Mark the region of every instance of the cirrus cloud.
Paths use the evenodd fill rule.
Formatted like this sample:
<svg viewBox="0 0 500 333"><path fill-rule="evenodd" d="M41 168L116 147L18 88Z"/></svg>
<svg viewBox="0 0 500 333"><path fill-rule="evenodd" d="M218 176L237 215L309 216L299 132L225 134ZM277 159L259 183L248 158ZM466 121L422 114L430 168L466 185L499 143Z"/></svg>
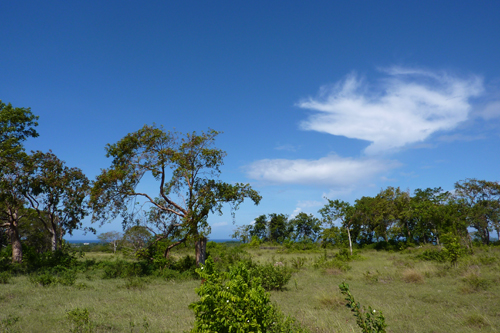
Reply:
<svg viewBox="0 0 500 333"><path fill-rule="evenodd" d="M480 95L483 90L482 79L476 76L461 78L442 72L433 72L415 69L394 67L383 71L388 75L380 81L377 88L373 89L362 79L353 74L348 75L345 79L332 86L322 87L318 97L302 100L297 106L316 112L300 125L304 130L312 130L352 138L366 140L372 143L364 151L369 155L390 152L409 144L423 141L435 132L451 130L467 119L471 109L470 98Z"/></svg>

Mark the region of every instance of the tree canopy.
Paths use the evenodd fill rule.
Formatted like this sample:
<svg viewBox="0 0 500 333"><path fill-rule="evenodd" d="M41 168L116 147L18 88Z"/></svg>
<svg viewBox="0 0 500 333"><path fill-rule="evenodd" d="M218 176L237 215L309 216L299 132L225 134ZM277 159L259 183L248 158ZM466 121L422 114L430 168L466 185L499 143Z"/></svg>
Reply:
<svg viewBox="0 0 500 333"><path fill-rule="evenodd" d="M233 212L248 197L257 205L261 198L257 191L253 190L249 184L229 184L219 180L220 170L226 153L214 146L215 139L219 132L212 130L199 134L195 132L184 135L177 133L167 132L161 127L146 125L139 130L126 136L115 144L106 145L107 156L113 159L110 167L102 171L93 184L90 202L93 212L93 222L103 223L122 215L125 226L135 222L139 210L132 204L140 201L147 217L146 222L162 223L165 227L157 239L173 237L177 240L166 249L165 256L172 247L186 241L190 237L201 243L205 242L210 230L207 220L209 213L222 214L222 209L225 204L229 204ZM145 175L151 176L157 181L158 187L155 194L147 193L137 190L139 184ZM197 262L204 262L203 245L197 252Z"/></svg>

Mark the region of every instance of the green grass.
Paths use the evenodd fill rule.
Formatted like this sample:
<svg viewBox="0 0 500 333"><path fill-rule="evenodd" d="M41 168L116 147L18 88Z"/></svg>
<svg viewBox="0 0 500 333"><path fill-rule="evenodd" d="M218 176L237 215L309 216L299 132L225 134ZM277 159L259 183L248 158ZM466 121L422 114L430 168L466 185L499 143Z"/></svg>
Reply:
<svg viewBox="0 0 500 333"><path fill-rule="evenodd" d="M361 251L361 259L349 262L352 269L345 271L334 268L313 268L314 260L325 255L324 251L301 253L288 253L273 249L249 249L253 259L262 263L279 261L292 268L292 259L305 258L304 264L292 277L285 291L271 291L271 300L277 303L285 314L291 315L313 332L360 332L350 311L346 307L338 286L343 281L348 282L352 293L362 306L369 306L384 313L389 332L498 332L500 325L500 249L479 249L476 256L462 259L456 267L432 262L417 261L413 259L415 252L406 254L370 251ZM181 332L191 330L195 318L188 305L198 299L194 290L201 282L196 280L172 281L150 277L143 279L100 279L102 273L97 271L80 272L73 286L56 285L47 287L35 286L24 276L13 276L7 284L0 284L0 331L13 332L70 332L72 325L66 313L77 308L87 310L97 332L143 332L145 321L149 325L148 332ZM100 260L114 258L113 254L93 253L85 257ZM328 250L327 257L332 257L338 250Z"/></svg>

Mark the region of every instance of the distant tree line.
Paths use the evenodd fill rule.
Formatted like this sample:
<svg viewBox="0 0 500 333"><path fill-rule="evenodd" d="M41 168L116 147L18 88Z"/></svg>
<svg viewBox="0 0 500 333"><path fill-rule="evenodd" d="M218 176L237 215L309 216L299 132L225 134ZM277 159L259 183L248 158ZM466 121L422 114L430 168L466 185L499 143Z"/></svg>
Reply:
<svg viewBox="0 0 500 333"><path fill-rule="evenodd" d="M467 179L455 183L455 189L453 193L438 188L416 189L412 196L409 190L404 191L397 187L388 187L373 197L366 196L356 200L354 205L344 201L327 199L326 205L318 211L321 219L302 213L290 219L284 214L259 215L251 224L238 227L233 236L248 243L253 238L262 241L282 243L286 241L319 241L323 244L348 245L352 249L352 244L369 244L377 242L403 242L411 244L423 244L430 243L439 245L441 236L450 233L461 238L465 246L469 246L473 239L487 245L490 243L493 232L498 240L500 236L500 186L499 182L473 179Z"/></svg>

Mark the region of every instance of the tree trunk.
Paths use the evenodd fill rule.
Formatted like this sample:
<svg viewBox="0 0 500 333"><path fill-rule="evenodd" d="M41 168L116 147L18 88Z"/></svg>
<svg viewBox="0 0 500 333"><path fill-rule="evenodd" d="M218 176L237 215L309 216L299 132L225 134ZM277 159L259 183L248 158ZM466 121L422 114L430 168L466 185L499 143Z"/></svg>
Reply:
<svg viewBox="0 0 500 333"><path fill-rule="evenodd" d="M12 262L15 263L21 263L23 258L22 247L16 222L11 222L10 225L10 231L12 250Z"/></svg>
<svg viewBox="0 0 500 333"><path fill-rule="evenodd" d="M52 231L51 236L51 246L52 252L55 252L57 249L57 236L55 232L56 231Z"/></svg>
<svg viewBox="0 0 500 333"><path fill-rule="evenodd" d="M196 242L195 248L196 262L197 267L201 264L205 264L206 256L206 252L207 238L205 237L200 237Z"/></svg>
<svg viewBox="0 0 500 333"><path fill-rule="evenodd" d="M347 229L349 242L350 252L351 256L353 255L352 246L352 244L350 232L349 228L345 228Z"/></svg>

